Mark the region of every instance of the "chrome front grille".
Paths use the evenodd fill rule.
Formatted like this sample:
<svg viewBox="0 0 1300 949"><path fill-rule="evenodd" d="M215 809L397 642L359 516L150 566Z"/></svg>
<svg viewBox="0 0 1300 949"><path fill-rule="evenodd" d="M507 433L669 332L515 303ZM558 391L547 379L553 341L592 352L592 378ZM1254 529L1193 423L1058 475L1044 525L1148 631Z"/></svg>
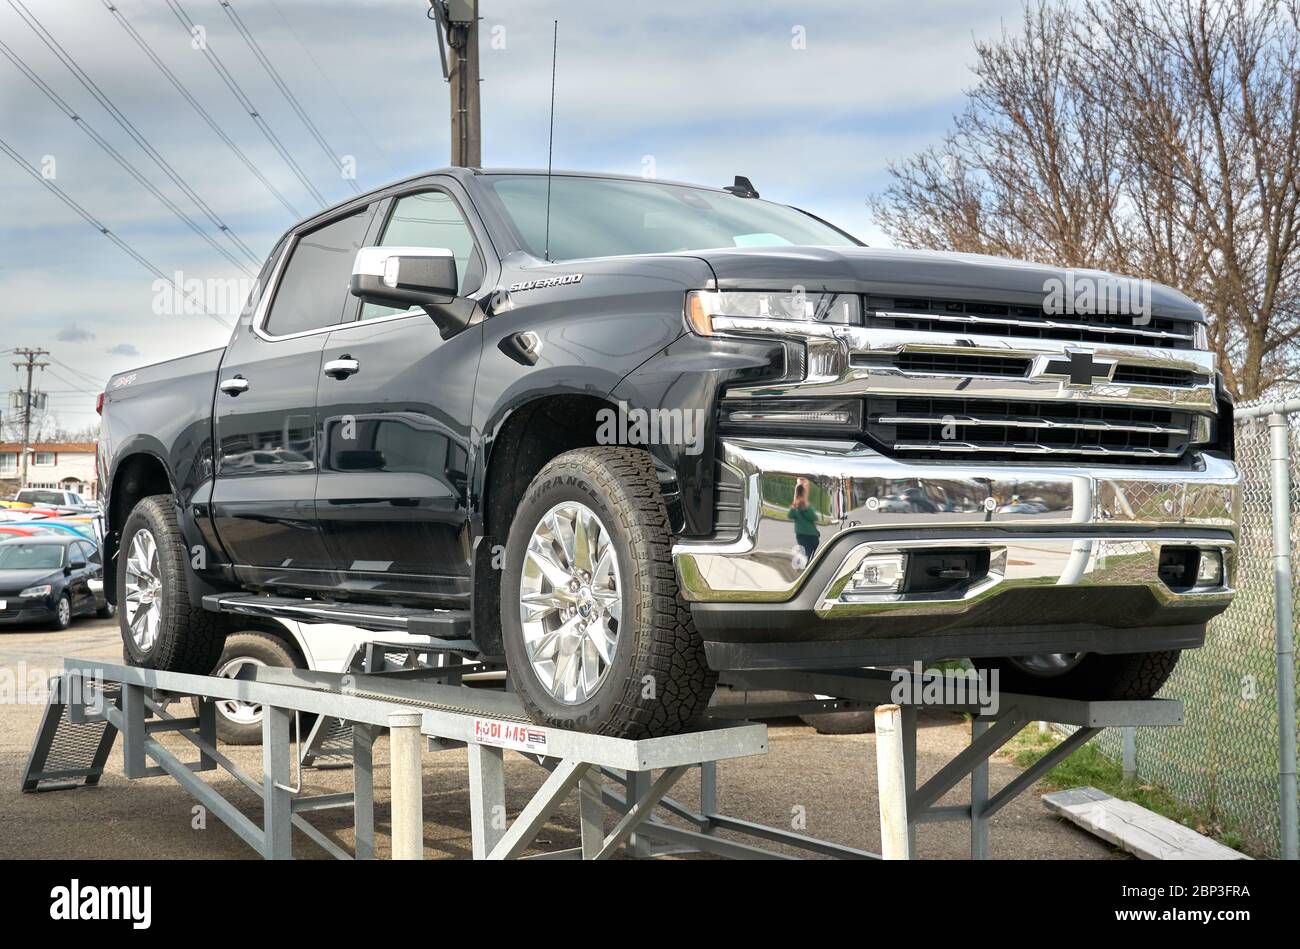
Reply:
<svg viewBox="0 0 1300 949"><path fill-rule="evenodd" d="M1028 378L1035 361L1029 356L1012 357L982 354L969 354L954 350L944 351L909 349L895 355L884 353L855 353L850 356L850 366L854 368L894 368L905 373L982 378ZM1126 362L1117 362L1109 381L1127 385L1140 385L1186 387L1207 383L1209 376L1191 370Z"/></svg>
<svg viewBox="0 0 1300 949"><path fill-rule="evenodd" d="M1154 385L1183 387L1208 383L1208 376L1185 370L1162 367L1121 364L1116 366L1111 382L1138 385Z"/></svg>
<svg viewBox="0 0 1300 949"><path fill-rule="evenodd" d="M988 336L1065 340L1095 344L1134 345L1168 349L1191 349L1195 348L1194 323L1154 316L1140 325L1132 315L1100 314L1070 316L1049 314L1040 307L927 298L870 296L866 300L866 323L868 327L952 334L963 330Z"/></svg>
<svg viewBox="0 0 1300 949"><path fill-rule="evenodd" d="M1059 459L1172 462L1184 455L1191 437L1192 415L1167 409L1075 402L1006 400L965 398L910 397L895 398L871 397L867 404L867 436L888 454L898 457L958 458L1015 460L1044 455Z"/></svg>
<svg viewBox="0 0 1300 949"><path fill-rule="evenodd" d="M970 355L952 352L905 351L899 354L894 363L901 371L910 372L970 376L1027 377L1033 362L1028 358L1018 358L984 355ZM859 365L867 364L863 361L854 363Z"/></svg>

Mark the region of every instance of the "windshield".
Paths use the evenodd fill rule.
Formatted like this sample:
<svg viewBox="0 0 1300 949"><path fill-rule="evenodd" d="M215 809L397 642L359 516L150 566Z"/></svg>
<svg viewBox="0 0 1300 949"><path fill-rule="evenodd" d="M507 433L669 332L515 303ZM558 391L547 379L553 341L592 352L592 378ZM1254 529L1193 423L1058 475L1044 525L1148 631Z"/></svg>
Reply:
<svg viewBox="0 0 1300 949"><path fill-rule="evenodd" d="M686 251L712 248L799 245L855 245L854 239L802 212L773 203L716 191L658 182L573 176L551 177L549 241L551 260ZM528 251L544 258L547 244L547 177L543 175L490 175L483 178Z"/></svg>
<svg viewBox="0 0 1300 949"><path fill-rule="evenodd" d="M13 570L57 569L63 564L63 546L56 544L38 544L9 543L0 545L0 569Z"/></svg>

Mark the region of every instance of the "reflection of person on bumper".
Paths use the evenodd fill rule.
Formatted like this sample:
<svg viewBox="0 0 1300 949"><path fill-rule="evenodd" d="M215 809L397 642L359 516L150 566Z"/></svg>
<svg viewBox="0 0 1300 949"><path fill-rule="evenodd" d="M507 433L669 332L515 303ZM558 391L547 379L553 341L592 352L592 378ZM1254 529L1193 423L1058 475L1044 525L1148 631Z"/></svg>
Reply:
<svg viewBox="0 0 1300 949"><path fill-rule="evenodd" d="M797 544L801 547L806 558L811 559L819 543L816 512L808 502L809 482L801 477L796 484L792 505L789 510L788 515L793 522Z"/></svg>

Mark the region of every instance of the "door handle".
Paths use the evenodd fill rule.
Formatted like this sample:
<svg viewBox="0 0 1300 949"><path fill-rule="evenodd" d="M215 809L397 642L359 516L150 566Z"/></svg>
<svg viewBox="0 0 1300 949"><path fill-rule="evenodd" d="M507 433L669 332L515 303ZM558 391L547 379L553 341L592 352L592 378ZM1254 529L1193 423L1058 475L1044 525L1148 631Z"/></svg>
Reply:
<svg viewBox="0 0 1300 949"><path fill-rule="evenodd" d="M238 375L230 379L222 380L219 385L221 391L232 396L237 396L249 388L249 382L241 376Z"/></svg>
<svg viewBox="0 0 1300 949"><path fill-rule="evenodd" d="M323 374L336 379L344 379L360 370L359 361L346 355L338 359L327 361L323 367Z"/></svg>

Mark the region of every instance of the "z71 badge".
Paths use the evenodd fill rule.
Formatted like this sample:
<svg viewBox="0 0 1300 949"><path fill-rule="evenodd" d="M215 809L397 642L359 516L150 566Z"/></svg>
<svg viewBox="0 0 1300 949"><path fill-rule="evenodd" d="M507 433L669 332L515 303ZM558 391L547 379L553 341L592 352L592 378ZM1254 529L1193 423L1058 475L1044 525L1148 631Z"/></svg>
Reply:
<svg viewBox="0 0 1300 949"><path fill-rule="evenodd" d="M584 274L578 273L535 280L518 282L508 287L511 293L580 283Z"/></svg>

